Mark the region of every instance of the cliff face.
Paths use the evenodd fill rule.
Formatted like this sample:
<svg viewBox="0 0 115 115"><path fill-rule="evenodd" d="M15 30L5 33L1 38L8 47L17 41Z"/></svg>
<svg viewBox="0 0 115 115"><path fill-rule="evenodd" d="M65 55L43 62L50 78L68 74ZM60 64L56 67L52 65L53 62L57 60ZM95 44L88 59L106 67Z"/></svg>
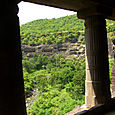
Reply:
<svg viewBox="0 0 115 115"><path fill-rule="evenodd" d="M53 55L58 56L60 54L64 56L65 57L70 58L74 57L79 59L83 59L85 56L85 45L82 45L81 42L78 42L74 43L69 43L59 44L43 45L36 46L22 45L22 51L24 58L25 56L32 57L33 54L36 53L40 55L50 56Z"/></svg>
<svg viewBox="0 0 115 115"><path fill-rule="evenodd" d="M67 58L71 58L75 57L76 58L81 59L85 58L85 45L81 44L80 40L79 42L73 43L56 44L46 45L33 46L27 45L22 45L22 51L23 57L27 56L28 57L32 57L34 53L36 53L40 55L50 56L53 55L58 56L60 54L66 57ZM113 59L114 55L113 57L113 47L112 49L113 44L111 39L108 39L108 47L109 55L109 59Z"/></svg>

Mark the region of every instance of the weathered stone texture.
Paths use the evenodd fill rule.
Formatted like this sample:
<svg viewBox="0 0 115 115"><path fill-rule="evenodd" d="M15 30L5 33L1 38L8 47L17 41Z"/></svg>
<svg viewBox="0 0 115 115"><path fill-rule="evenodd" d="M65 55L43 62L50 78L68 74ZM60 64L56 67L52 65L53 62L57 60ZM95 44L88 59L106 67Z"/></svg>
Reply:
<svg viewBox="0 0 115 115"><path fill-rule="evenodd" d="M113 47L114 60L114 63L112 69L111 77L112 79L112 97L115 97L115 44Z"/></svg>
<svg viewBox="0 0 115 115"><path fill-rule="evenodd" d="M74 114L70 114L73 115L115 115L115 107L114 109L115 105L115 98L113 98L113 100L112 98L108 104L99 104L93 107L88 110L83 110L85 111L78 112ZM68 113L68 115L69 115L69 114Z"/></svg>
<svg viewBox="0 0 115 115"><path fill-rule="evenodd" d="M56 56L60 54L64 55L66 57L74 57L80 59L86 58L85 57L85 45L81 44L80 40L79 42L73 43L56 44L45 45L33 46L26 45L22 45L22 49L23 57L28 56L28 57L32 57L34 53L36 53L40 55L44 55L49 56L54 55ZM108 39L108 47L109 55L109 59L113 59L112 60L114 59L113 48L113 44L111 39Z"/></svg>
<svg viewBox="0 0 115 115"><path fill-rule="evenodd" d="M73 57L80 59L86 58L85 57L85 45L82 45L81 42L77 42L75 43L69 43L59 44L43 45L36 46L22 45L22 49L23 57L27 56L30 57L35 53L39 54L40 55L50 56L53 55L58 56L60 54L68 58Z"/></svg>
<svg viewBox="0 0 115 115"><path fill-rule="evenodd" d="M106 27L106 23L104 17L102 16L89 16L91 17L87 17L85 21L85 30L86 48L86 87L85 85L86 93L85 91L86 98L85 96L86 103L86 107L89 108L90 108L95 105L105 103L109 101L111 97L110 92L109 72L108 57L107 37Z"/></svg>

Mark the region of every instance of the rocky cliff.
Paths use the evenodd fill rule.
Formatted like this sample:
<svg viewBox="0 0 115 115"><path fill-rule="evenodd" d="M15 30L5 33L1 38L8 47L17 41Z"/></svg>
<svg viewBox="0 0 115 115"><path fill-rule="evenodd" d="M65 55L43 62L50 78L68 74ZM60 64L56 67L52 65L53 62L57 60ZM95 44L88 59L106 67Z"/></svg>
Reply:
<svg viewBox="0 0 115 115"><path fill-rule="evenodd" d="M33 54L36 53L40 55L44 55L49 56L53 55L58 56L60 54L61 54L66 57L69 58L74 57L79 59L83 59L85 56L85 45L82 45L81 42L78 42L74 43L69 43L59 44L43 45L36 46L22 45L22 53L25 58L25 56L32 57Z"/></svg>
<svg viewBox="0 0 115 115"><path fill-rule="evenodd" d="M79 59L83 59L85 56L85 45L84 45L79 41L75 43L72 43L68 42L70 43L58 44L42 45L34 46L26 45L22 45L22 53L23 57L27 56L28 57L32 57L34 53L36 53L40 55L50 56L52 55L59 56L57 55L61 54L67 58L72 58L74 57ZM108 39L108 47L109 55L109 59L113 59L113 52L112 48L113 44L111 39Z"/></svg>

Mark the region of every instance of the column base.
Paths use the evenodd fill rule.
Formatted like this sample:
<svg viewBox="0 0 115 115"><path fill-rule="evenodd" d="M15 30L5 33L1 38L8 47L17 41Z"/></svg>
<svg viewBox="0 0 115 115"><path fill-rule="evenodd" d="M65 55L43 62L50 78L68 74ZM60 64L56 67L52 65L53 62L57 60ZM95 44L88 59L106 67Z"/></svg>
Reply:
<svg viewBox="0 0 115 115"><path fill-rule="evenodd" d="M100 90L101 86L101 82L99 81L85 81L86 95L85 93L86 97L85 98L86 108L88 108L88 109L92 107L93 106L94 106L99 103L99 100L97 100L97 96L96 96L98 92L98 96L99 94L101 99L102 94L101 93L101 88ZM96 90L95 88L96 86Z"/></svg>

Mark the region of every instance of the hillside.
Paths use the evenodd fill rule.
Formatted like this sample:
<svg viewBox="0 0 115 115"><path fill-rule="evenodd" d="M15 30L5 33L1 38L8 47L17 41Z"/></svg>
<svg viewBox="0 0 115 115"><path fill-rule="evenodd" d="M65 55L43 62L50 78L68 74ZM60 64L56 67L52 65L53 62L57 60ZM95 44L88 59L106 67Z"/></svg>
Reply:
<svg viewBox="0 0 115 115"><path fill-rule="evenodd" d="M33 21L21 26L21 32L22 48L23 54L29 53L29 52L33 53L33 56L28 57L24 56L22 61L23 65L24 81L26 101L26 103L28 115L64 115L64 114L69 112L70 111L78 105L80 105L84 104L85 96L85 64L84 55L85 49L83 44L85 43L84 34L84 21L82 20L77 19L77 15L70 15L72 16L68 16L56 19L45 19ZM115 37L115 22L113 21L107 20L107 24L108 38L112 39L113 38ZM69 55L67 54L72 55L74 54L76 58L67 58L66 55ZM113 61L110 61L109 66L112 67ZM55 53L57 56L58 52L60 54L64 54L64 56L60 55L59 54L56 58ZM78 60L77 55L83 59ZM111 73L111 69L110 68L110 73ZM41 44L46 44L44 45ZM44 54L46 53L47 55Z"/></svg>
<svg viewBox="0 0 115 115"><path fill-rule="evenodd" d="M71 40L76 41L79 39L84 43L84 20L78 19L76 15L69 15L71 16L67 16L56 19L42 19L33 21L26 24L22 25L20 29L21 29L21 36L22 44L29 45L35 45L46 44L50 44L57 43L55 44L63 43L67 42ZM107 20L107 27L108 37L111 38L115 37L115 35L111 33L115 33L115 21Z"/></svg>
<svg viewBox="0 0 115 115"><path fill-rule="evenodd" d="M41 44L48 44L57 43L57 44L66 42L70 38L75 38L74 40L76 39L77 40L81 34L84 36L84 21L82 20L77 19L77 16L75 15L70 15L72 16L68 16L56 19L43 19L34 21L21 26L21 32L22 44L38 45Z"/></svg>

